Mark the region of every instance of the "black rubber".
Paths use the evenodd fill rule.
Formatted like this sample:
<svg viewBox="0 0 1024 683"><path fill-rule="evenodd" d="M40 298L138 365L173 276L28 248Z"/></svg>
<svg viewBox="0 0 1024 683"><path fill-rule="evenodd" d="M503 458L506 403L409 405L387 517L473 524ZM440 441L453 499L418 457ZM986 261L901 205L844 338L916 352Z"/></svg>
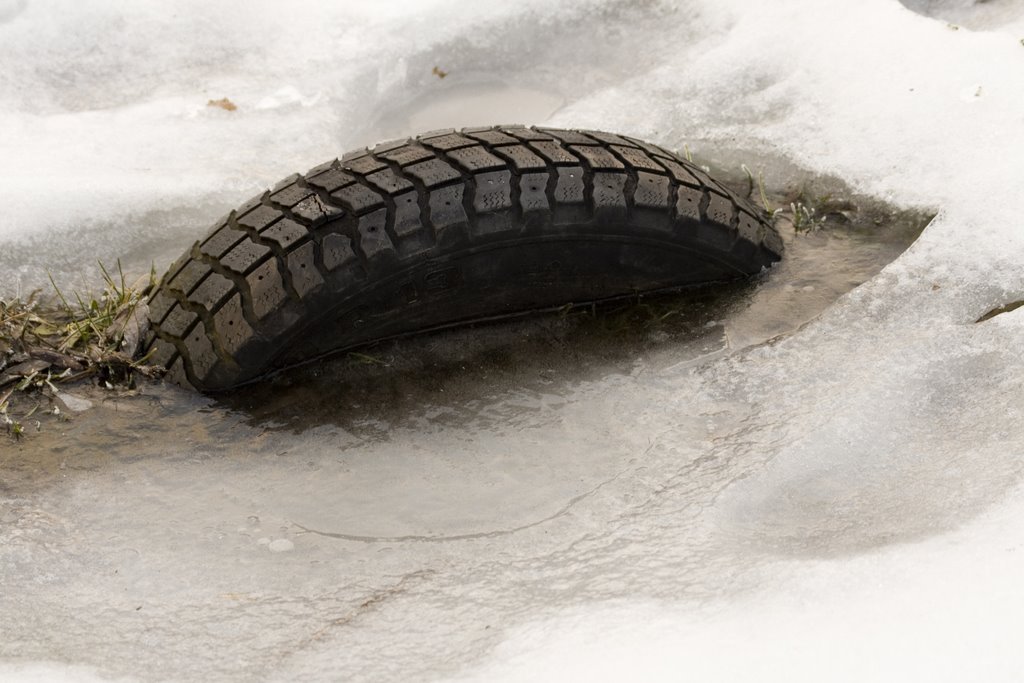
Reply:
<svg viewBox="0 0 1024 683"><path fill-rule="evenodd" d="M754 274L782 257L782 242L763 211L723 187L692 164L662 148L627 137L598 132L503 126L434 132L356 152L287 179L222 219L167 271L150 302L149 362L168 368L168 379L206 391L225 390L327 353L410 332L541 309Z"/></svg>

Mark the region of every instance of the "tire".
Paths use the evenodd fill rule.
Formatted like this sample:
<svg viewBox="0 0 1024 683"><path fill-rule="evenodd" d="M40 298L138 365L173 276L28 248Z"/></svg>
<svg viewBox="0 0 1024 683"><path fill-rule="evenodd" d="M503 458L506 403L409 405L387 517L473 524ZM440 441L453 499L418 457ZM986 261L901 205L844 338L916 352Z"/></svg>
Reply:
<svg viewBox="0 0 1024 683"><path fill-rule="evenodd" d="M354 152L286 180L227 215L168 269L150 301L149 363L167 367L169 380L205 391L225 390L328 353L420 330L668 288L753 275L782 257L783 243L763 212L675 154L639 140L600 132L502 126L435 132Z"/></svg>

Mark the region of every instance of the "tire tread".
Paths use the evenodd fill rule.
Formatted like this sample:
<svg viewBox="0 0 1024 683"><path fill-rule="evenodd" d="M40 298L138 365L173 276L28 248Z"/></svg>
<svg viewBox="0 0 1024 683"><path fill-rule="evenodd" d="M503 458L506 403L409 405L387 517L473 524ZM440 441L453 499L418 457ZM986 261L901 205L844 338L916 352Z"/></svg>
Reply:
<svg viewBox="0 0 1024 683"><path fill-rule="evenodd" d="M147 351L151 362L168 368L168 378L202 389L225 389L273 370L253 366L305 316L316 315L324 292L349 291L360 282L383 281L410 264L497 240L515 240L587 226L595 233L640 230L682 241L710 252L738 274L752 273L780 258L782 243L764 212L719 184L696 166L657 145L625 136L597 131L523 127L519 125L436 131L355 151L288 178L226 216L169 268L151 300L150 311L153 334Z"/></svg>

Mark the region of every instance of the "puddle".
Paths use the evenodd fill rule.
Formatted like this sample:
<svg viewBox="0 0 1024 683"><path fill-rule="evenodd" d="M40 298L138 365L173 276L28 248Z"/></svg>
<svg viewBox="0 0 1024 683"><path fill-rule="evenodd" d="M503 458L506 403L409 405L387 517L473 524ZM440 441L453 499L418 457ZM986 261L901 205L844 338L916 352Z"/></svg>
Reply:
<svg viewBox="0 0 1024 683"><path fill-rule="evenodd" d="M389 431L399 426L417 430L451 427L479 430L515 425L519 418L541 419L550 401L564 402L567 388L613 376L652 375L737 351L792 332L816 317L841 296L872 277L913 243L931 217L914 211L902 212L867 198L854 198L845 211L817 217L818 226L798 233L785 218L779 222L786 249L785 259L752 281L715 285L518 320L444 331L381 343L353 353L300 367L221 399L224 406L246 415L247 424L297 433L331 423L362 439L386 439ZM819 190L809 186L804 193L850 197L834 182ZM777 195L773 205L778 206L792 197ZM734 189L743 190L743 183L732 183Z"/></svg>

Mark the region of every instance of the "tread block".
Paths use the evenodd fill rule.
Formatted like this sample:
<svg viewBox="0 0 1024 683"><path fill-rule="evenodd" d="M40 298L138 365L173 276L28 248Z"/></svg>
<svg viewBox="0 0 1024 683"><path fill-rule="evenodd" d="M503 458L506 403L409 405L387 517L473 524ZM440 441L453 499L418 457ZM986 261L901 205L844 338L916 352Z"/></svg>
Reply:
<svg viewBox="0 0 1024 683"><path fill-rule="evenodd" d="M435 138L454 133L457 131L453 128L442 128L440 129L436 129L424 132L415 138L418 140Z"/></svg>
<svg viewBox="0 0 1024 683"><path fill-rule="evenodd" d="M537 130L551 135L554 139L558 140L567 145L597 145L598 142L584 134L577 131L545 128L540 128Z"/></svg>
<svg viewBox="0 0 1024 683"><path fill-rule="evenodd" d="M324 281L317 269L315 261L315 244L310 240L288 254L287 263L291 276L292 284L301 299L323 286Z"/></svg>
<svg viewBox="0 0 1024 683"><path fill-rule="evenodd" d="M179 305L172 308L169 313L159 326L162 331L179 338L183 337L191 328L198 319L198 316L194 313L184 309Z"/></svg>
<svg viewBox="0 0 1024 683"><path fill-rule="evenodd" d="M464 242L467 236L468 218L463 206L464 185L454 185L435 190L430 193L428 204L430 209L429 218L434 230L439 245L444 246Z"/></svg>
<svg viewBox="0 0 1024 683"><path fill-rule="evenodd" d="M362 158L369 154L369 150L365 147L346 151L338 161L340 162L346 163L352 160Z"/></svg>
<svg viewBox="0 0 1024 683"><path fill-rule="evenodd" d="M198 261L191 260L167 285L169 289L180 292L187 296L210 270L208 266Z"/></svg>
<svg viewBox="0 0 1024 683"><path fill-rule="evenodd" d="M331 233L324 236L321 246L324 267L329 271L335 270L342 266L354 262L357 258L353 248L351 239L344 235L337 233Z"/></svg>
<svg viewBox="0 0 1024 683"><path fill-rule="evenodd" d="M709 193L710 199L706 211L707 220L713 221L722 225L731 227L735 216L736 207L731 200L717 194Z"/></svg>
<svg viewBox="0 0 1024 683"><path fill-rule="evenodd" d="M473 202L474 209L477 215L477 223L473 234L484 235L507 231L511 229L511 173L507 171L497 171L476 175L476 189Z"/></svg>
<svg viewBox="0 0 1024 683"><path fill-rule="evenodd" d="M546 189L549 177L547 173L524 174L520 180L520 192L519 201L526 222L532 224L546 217L551 210Z"/></svg>
<svg viewBox="0 0 1024 683"><path fill-rule="evenodd" d="M679 186L678 191L676 209L677 216L682 219L697 221L701 221L700 206L703 197L703 193L696 189L684 186Z"/></svg>
<svg viewBox="0 0 1024 683"><path fill-rule="evenodd" d="M588 130L580 131L589 137L610 145L624 146L629 147L636 147L635 143L621 136L600 131Z"/></svg>
<svg viewBox="0 0 1024 683"><path fill-rule="evenodd" d="M235 289L234 282L215 272L211 272L202 282L188 297L189 301L201 305L210 311L216 310L217 306Z"/></svg>
<svg viewBox="0 0 1024 683"><path fill-rule="evenodd" d="M364 176L373 173L386 167L386 163L372 157L369 153L364 151L357 155L350 158L346 155L341 160L342 168Z"/></svg>
<svg viewBox="0 0 1024 683"><path fill-rule="evenodd" d="M236 293L213 316L213 323L223 350L230 355L237 353L247 342L251 340L255 333L244 317L242 309L241 296Z"/></svg>
<svg viewBox="0 0 1024 683"><path fill-rule="evenodd" d="M356 182L356 177L337 168L332 168L324 172L311 177L307 177L306 182L309 186L331 193L341 188Z"/></svg>
<svg viewBox="0 0 1024 683"><path fill-rule="evenodd" d="M420 205L415 190L394 198L394 232L400 237L405 237L423 228L423 223L420 219Z"/></svg>
<svg viewBox="0 0 1024 683"><path fill-rule="evenodd" d="M558 176L555 187L554 196L556 204L553 219L556 224L570 224L587 220L587 213L585 205L585 195L584 172L581 167L561 167L557 169Z"/></svg>
<svg viewBox="0 0 1024 683"><path fill-rule="evenodd" d="M419 143L437 150L445 151L476 145L477 141L457 133L450 133L426 139L421 138Z"/></svg>
<svg viewBox="0 0 1024 683"><path fill-rule="evenodd" d="M555 189L555 196L556 202L563 204L582 204L584 201L585 187L584 182L584 170L580 167L557 168L558 176Z"/></svg>
<svg viewBox="0 0 1024 683"><path fill-rule="evenodd" d="M371 153L378 156L388 151L394 150L409 144L411 139L407 138L398 138L386 141L379 142L372 148Z"/></svg>
<svg viewBox="0 0 1024 683"><path fill-rule="evenodd" d="M330 196L349 208L352 213L359 214L374 210L384 206L384 200L381 195L360 184L352 184L330 194Z"/></svg>
<svg viewBox="0 0 1024 683"><path fill-rule="evenodd" d="M460 173L450 165L437 158L409 166L405 170L414 176L424 185L430 189L457 179L462 177Z"/></svg>
<svg viewBox="0 0 1024 683"><path fill-rule="evenodd" d="M372 184L387 194L393 195L410 189L414 186L408 179L398 176L392 169L388 168L367 176L367 180Z"/></svg>
<svg viewBox="0 0 1024 683"><path fill-rule="evenodd" d="M737 211L740 204L744 201L739 195L723 185L712 179L712 184L707 188L712 192L728 198L734 205L737 205Z"/></svg>
<svg viewBox="0 0 1024 683"><path fill-rule="evenodd" d="M154 294L150 296L150 300L148 310L148 317L150 325L149 335L156 336L156 330L161 329L165 321L175 309L179 306L177 298L171 294L165 285L161 285ZM145 345L141 348L145 349Z"/></svg>
<svg viewBox="0 0 1024 683"><path fill-rule="evenodd" d="M433 152L418 145L410 145L406 144L396 149L385 152L380 155L404 167L404 166L435 157Z"/></svg>
<svg viewBox="0 0 1024 683"><path fill-rule="evenodd" d="M467 172L474 172L484 170L498 169L507 167L507 162L489 153L482 147L478 146L474 146L451 151L447 156L454 161Z"/></svg>
<svg viewBox="0 0 1024 683"><path fill-rule="evenodd" d="M637 183L634 195L634 203L638 207L657 209L668 209L670 202L670 185L667 177L640 171L637 175Z"/></svg>
<svg viewBox="0 0 1024 683"><path fill-rule="evenodd" d="M191 366L194 375L201 380L208 376L218 360L214 347L204 324L200 321L191 331L185 341L188 352L186 364Z"/></svg>
<svg viewBox="0 0 1024 683"><path fill-rule="evenodd" d="M627 136L621 136L630 143L639 148L645 151L648 155L665 157L674 160L678 158L678 156L671 153L661 147L648 142Z"/></svg>
<svg viewBox="0 0 1024 683"><path fill-rule="evenodd" d="M756 244L761 241L764 232L760 222L750 213L741 210L738 213L737 229L740 237Z"/></svg>
<svg viewBox="0 0 1024 683"><path fill-rule="evenodd" d="M509 161L518 172L523 172L529 170L538 170L545 169L546 165L545 161L523 145L512 145L502 147L495 150L496 154L500 155Z"/></svg>
<svg viewBox="0 0 1024 683"><path fill-rule="evenodd" d="M165 376L165 380L173 384L186 388L191 387L184 370L183 359L179 355L171 364Z"/></svg>
<svg viewBox="0 0 1024 683"><path fill-rule="evenodd" d="M541 130L522 126L506 126L501 129L506 133L520 140L527 141L550 141L554 139L551 135Z"/></svg>
<svg viewBox="0 0 1024 683"><path fill-rule="evenodd" d="M228 227L223 227L208 237L200 246L200 251L216 259L221 257L237 244L248 236L242 231L232 229Z"/></svg>
<svg viewBox="0 0 1024 683"><path fill-rule="evenodd" d="M622 224L627 219L627 207L625 195L625 184L627 177L620 173L606 173L596 172L593 178L594 219L600 222Z"/></svg>
<svg viewBox="0 0 1024 683"><path fill-rule="evenodd" d="M690 164L685 164L684 166L689 173L703 186L717 191L723 194L725 194L721 187L710 178L710 176L701 169L694 165Z"/></svg>
<svg viewBox="0 0 1024 683"><path fill-rule="evenodd" d="M146 362L147 364L166 368L177 356L177 349L171 344L161 339L156 339L153 343Z"/></svg>
<svg viewBox="0 0 1024 683"><path fill-rule="evenodd" d="M157 323L162 321L176 301L160 288L147 302L149 313L149 319Z"/></svg>
<svg viewBox="0 0 1024 683"><path fill-rule="evenodd" d="M271 201L284 207L291 208L311 195L313 193L308 189L300 186L296 184L292 184L274 193L270 196Z"/></svg>
<svg viewBox="0 0 1024 683"><path fill-rule="evenodd" d="M636 168L651 172L664 174L667 171L641 150L630 147L612 146L611 149L613 150L630 165Z"/></svg>
<svg viewBox="0 0 1024 683"><path fill-rule="evenodd" d="M667 169L670 175L678 182L691 187L700 188L704 186L690 170L690 169L675 161L659 158L658 162Z"/></svg>
<svg viewBox="0 0 1024 683"><path fill-rule="evenodd" d="M257 243L247 239L239 244L220 260L221 265L233 271L244 275L271 251L267 245Z"/></svg>
<svg viewBox="0 0 1024 683"><path fill-rule="evenodd" d="M272 241L285 248L299 241L304 237L309 234L307 229L303 226L289 219L282 219L265 230L261 233L261 237Z"/></svg>
<svg viewBox="0 0 1024 683"><path fill-rule="evenodd" d="M360 217L357 227L359 238L359 245L367 259L371 259L394 255L395 249L385 230L386 220L386 209L381 209Z"/></svg>
<svg viewBox="0 0 1024 683"><path fill-rule="evenodd" d="M259 264L246 278L252 298L252 308L257 319L262 319L276 310L278 306L286 297L283 281L277 266L277 259L272 257Z"/></svg>
<svg viewBox="0 0 1024 683"><path fill-rule="evenodd" d="M260 231L281 217L282 215L280 211L276 209L262 205L260 205L247 213L237 218L236 222L241 225L257 231Z"/></svg>
<svg viewBox="0 0 1024 683"><path fill-rule="evenodd" d="M571 146L570 149L581 157L588 165L593 170L618 170L625 169L623 165L616 157L603 147Z"/></svg>
<svg viewBox="0 0 1024 683"><path fill-rule="evenodd" d="M464 131L466 135L477 140L493 145L497 145L516 144L518 140L498 130L489 129L478 131Z"/></svg>
<svg viewBox="0 0 1024 683"><path fill-rule="evenodd" d="M559 144L552 141L529 142L531 148L550 163L556 165L575 165L579 164L580 160Z"/></svg>
<svg viewBox="0 0 1024 683"><path fill-rule="evenodd" d="M498 171L479 174L475 177L476 189L474 200L474 207L477 212L482 213L499 211L511 208L511 173L507 171Z"/></svg>
<svg viewBox="0 0 1024 683"><path fill-rule="evenodd" d="M336 207L325 204L316 194L312 194L307 198L291 208L291 212L295 215L309 222L310 226L316 226L344 215L344 211Z"/></svg>
<svg viewBox="0 0 1024 683"><path fill-rule="evenodd" d="M399 238L411 236L424 230L420 215L420 209L416 192L408 192L395 197L395 213L393 223L395 233Z"/></svg>
<svg viewBox="0 0 1024 683"><path fill-rule="evenodd" d="M666 176L652 174L641 171L637 173L637 182L634 192L634 202L630 220L637 226L657 232L672 234L674 230L672 219L672 190L671 181Z"/></svg>

